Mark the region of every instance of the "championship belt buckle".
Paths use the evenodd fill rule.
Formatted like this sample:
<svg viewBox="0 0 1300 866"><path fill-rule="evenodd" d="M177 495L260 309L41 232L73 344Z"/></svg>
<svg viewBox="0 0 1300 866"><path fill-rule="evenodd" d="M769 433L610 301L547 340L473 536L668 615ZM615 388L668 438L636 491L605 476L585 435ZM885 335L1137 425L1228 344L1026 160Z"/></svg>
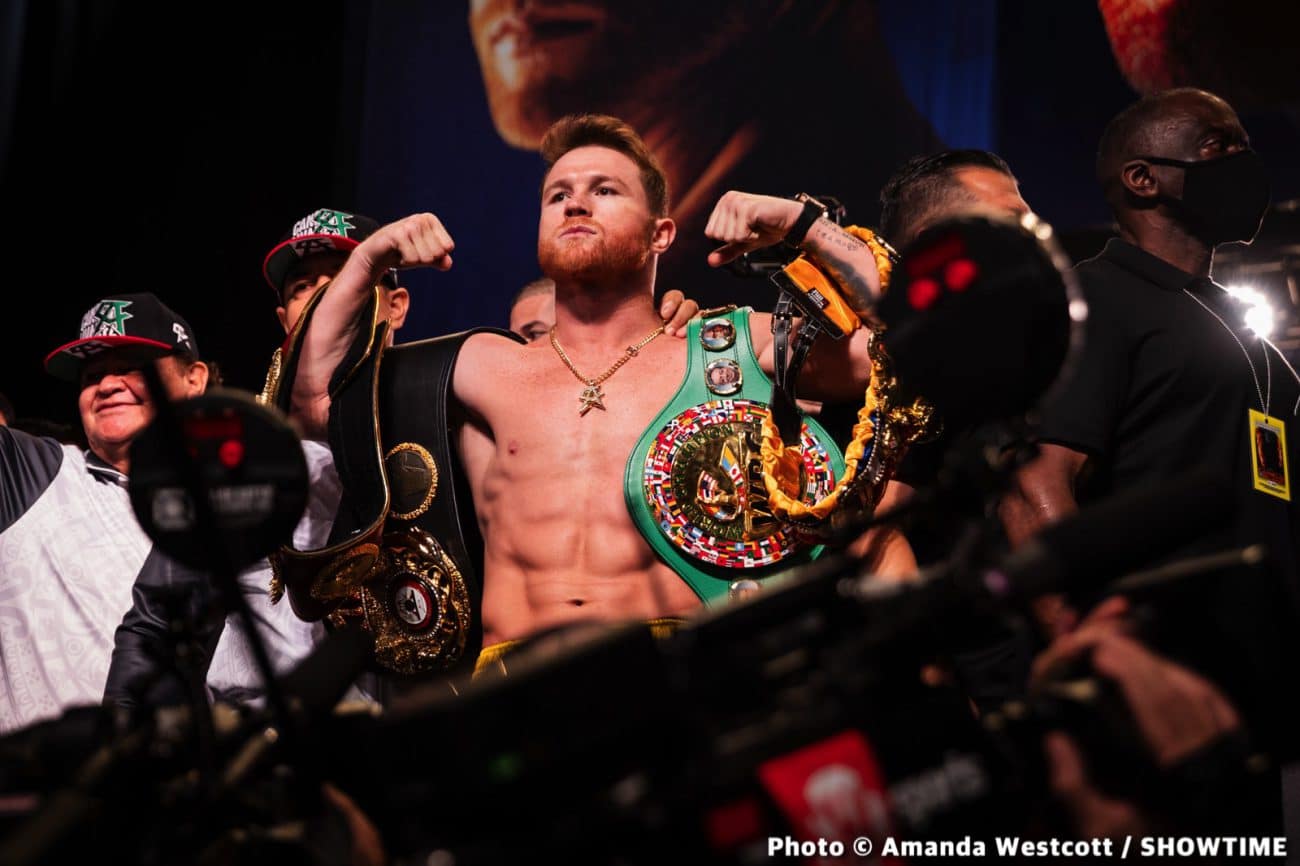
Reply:
<svg viewBox="0 0 1300 866"><path fill-rule="evenodd" d="M471 623L470 599L463 575L436 539L419 527L410 526L385 535L379 563L358 593L365 624L375 637L375 659L378 664L399 674L418 674L448 668L464 655Z"/></svg>
<svg viewBox="0 0 1300 866"><path fill-rule="evenodd" d="M799 528L775 516L770 507L759 461L762 421L770 412L763 403L744 399L714 400L685 410L662 429L649 449L643 468L644 495L662 532L681 552L709 565L743 570L775 564L809 547L810 541ZM829 452L805 427L802 434L803 460L798 469L800 484L809 498L823 497L834 487L835 479Z"/></svg>

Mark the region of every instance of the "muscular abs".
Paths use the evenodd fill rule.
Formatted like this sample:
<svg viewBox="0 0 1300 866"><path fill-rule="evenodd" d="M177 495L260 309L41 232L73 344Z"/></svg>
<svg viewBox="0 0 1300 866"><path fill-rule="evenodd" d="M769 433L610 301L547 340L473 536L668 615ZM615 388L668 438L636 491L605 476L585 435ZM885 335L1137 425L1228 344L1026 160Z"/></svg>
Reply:
<svg viewBox="0 0 1300 866"><path fill-rule="evenodd" d="M699 606L698 598L674 572L658 560L632 524L623 499L623 471L636 440L675 391L684 372L686 350L679 340L659 338L602 385L606 408L578 416L582 385L561 362L545 339L524 347L494 335L479 335L468 340L457 366L454 390L471 417L460 429L459 441L485 543L483 622L485 644L520 638L548 628L582 620L646 619L685 613Z"/></svg>

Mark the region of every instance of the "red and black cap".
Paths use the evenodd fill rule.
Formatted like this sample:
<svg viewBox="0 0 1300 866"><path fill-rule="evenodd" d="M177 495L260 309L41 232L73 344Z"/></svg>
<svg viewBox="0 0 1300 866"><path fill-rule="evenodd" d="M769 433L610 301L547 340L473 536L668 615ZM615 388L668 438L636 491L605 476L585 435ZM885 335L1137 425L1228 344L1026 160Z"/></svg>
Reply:
<svg viewBox="0 0 1300 866"><path fill-rule="evenodd" d="M75 382L79 379L83 364L105 352L118 351L140 358L154 358L178 352L185 352L196 359L200 357L192 329L186 321L151 293L134 293L113 296L96 302L82 317L79 338L56 349L45 358L46 371L59 378Z"/></svg>
<svg viewBox="0 0 1300 866"><path fill-rule="evenodd" d="M297 263L311 255L329 252L349 252L381 227L378 222L366 216L337 210L323 208L314 211L296 222L292 228L266 256L263 265L264 277L275 292L278 300L283 301L284 283L291 270ZM397 279L391 272L384 277L395 287Z"/></svg>

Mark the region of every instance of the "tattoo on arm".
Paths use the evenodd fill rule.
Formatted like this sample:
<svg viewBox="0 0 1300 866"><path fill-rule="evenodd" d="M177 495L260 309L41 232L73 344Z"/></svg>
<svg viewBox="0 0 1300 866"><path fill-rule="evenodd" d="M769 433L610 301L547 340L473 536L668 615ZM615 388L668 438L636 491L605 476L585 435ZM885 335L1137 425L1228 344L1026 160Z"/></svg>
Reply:
<svg viewBox="0 0 1300 866"><path fill-rule="evenodd" d="M850 234L834 223L826 219L820 219L813 226L817 239L828 245L851 252L867 251L865 242Z"/></svg>
<svg viewBox="0 0 1300 866"><path fill-rule="evenodd" d="M804 244L805 248L812 248L818 261L826 267L840 284L850 289L857 296L849 301L855 305L865 307L873 304L877 293L862 271L865 262L871 262L870 266L874 271L874 258L866 243L827 219L819 219L813 226Z"/></svg>

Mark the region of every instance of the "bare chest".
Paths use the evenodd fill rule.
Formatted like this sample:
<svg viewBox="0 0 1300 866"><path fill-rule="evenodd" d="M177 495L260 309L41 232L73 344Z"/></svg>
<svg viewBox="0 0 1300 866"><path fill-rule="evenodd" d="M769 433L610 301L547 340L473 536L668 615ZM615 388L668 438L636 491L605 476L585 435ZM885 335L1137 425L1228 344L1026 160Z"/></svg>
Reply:
<svg viewBox="0 0 1300 866"><path fill-rule="evenodd" d="M572 500L589 501L591 497L574 495L583 490L602 491L621 498L624 465L638 438L677 389L684 371L686 351L679 341L666 341L642 352L595 386L580 380L548 346L524 353L513 381L504 383L485 405L488 425L492 432L495 451L488 478L526 487L541 482L554 494L564 492ZM604 371L581 371L592 379Z"/></svg>

